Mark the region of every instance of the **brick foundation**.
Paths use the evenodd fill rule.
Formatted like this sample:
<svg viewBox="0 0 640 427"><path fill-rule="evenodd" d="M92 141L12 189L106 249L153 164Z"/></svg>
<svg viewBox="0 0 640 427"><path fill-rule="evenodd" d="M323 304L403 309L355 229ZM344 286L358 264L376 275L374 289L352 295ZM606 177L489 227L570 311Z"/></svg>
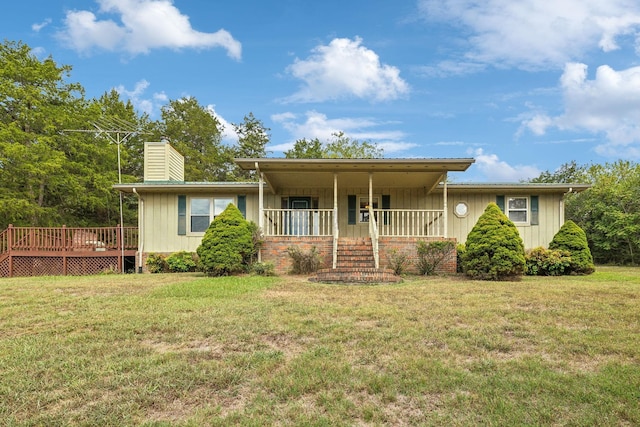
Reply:
<svg viewBox="0 0 640 427"><path fill-rule="evenodd" d="M332 266L333 241L333 237L293 236L268 236L264 238L264 243L261 249L261 258L262 262L272 262L274 265L274 269L277 274L287 274L291 269L291 259L287 251L289 247L294 246L304 252L308 252L315 246L322 258L323 262L320 268L328 268Z"/></svg>
<svg viewBox="0 0 640 427"><path fill-rule="evenodd" d="M436 270L437 273L455 273L457 264L457 252L455 248L456 239L452 238L448 239L442 238L410 237L379 237L379 256L380 266L385 268L389 266L389 254L394 249L401 253L408 255L409 265L407 269L407 273L418 274L417 263L418 259L417 250L418 241L439 241L450 240L454 242L454 248Z"/></svg>

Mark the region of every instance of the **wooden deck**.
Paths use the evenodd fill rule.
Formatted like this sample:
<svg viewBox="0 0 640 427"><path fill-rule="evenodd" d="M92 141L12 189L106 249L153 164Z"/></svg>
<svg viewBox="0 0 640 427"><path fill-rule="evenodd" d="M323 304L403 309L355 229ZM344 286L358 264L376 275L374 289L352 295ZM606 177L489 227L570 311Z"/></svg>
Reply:
<svg viewBox="0 0 640 427"><path fill-rule="evenodd" d="M10 226L0 234L0 277L58 275L79 275L98 274L107 270L124 272L127 257L136 257L138 238L138 227L90 227L86 228L66 227L18 227Z"/></svg>

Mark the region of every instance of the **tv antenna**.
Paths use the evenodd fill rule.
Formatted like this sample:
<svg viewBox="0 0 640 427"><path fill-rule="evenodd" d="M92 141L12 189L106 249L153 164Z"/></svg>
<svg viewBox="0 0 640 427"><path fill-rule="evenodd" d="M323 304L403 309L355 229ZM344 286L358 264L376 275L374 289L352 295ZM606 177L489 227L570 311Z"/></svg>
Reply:
<svg viewBox="0 0 640 427"><path fill-rule="evenodd" d="M144 132L135 124L120 118L113 116L104 116L90 123L93 129L73 129L65 130L62 132L90 133L97 137L104 136L117 146L118 183L122 185L121 156L121 151L120 146L134 136L140 134L146 134L149 132ZM120 237L122 274L124 271L125 267L124 244L123 206L123 192L119 191Z"/></svg>

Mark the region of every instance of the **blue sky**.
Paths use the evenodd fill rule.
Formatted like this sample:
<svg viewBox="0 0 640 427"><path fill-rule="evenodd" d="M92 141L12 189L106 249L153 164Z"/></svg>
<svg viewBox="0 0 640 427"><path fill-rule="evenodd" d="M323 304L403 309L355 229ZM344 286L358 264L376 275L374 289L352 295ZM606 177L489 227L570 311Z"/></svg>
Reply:
<svg viewBox="0 0 640 427"><path fill-rule="evenodd" d="M343 131L350 137L379 144L388 158L417 157L475 157L476 163L455 181L507 182L529 178L573 160L581 164L640 159L640 3L636 0L517 0L344 0L340 1L258 0L213 1L209 0L25 0L5 3L0 19L1 38L26 42L42 58L51 55L57 63L73 66L71 80L83 85L89 97L97 97L114 88L155 120L162 106L170 100L193 95L225 124L226 141L234 140L231 123L239 123L250 111L271 130L270 156L279 156L299 138L329 139L333 132Z"/></svg>

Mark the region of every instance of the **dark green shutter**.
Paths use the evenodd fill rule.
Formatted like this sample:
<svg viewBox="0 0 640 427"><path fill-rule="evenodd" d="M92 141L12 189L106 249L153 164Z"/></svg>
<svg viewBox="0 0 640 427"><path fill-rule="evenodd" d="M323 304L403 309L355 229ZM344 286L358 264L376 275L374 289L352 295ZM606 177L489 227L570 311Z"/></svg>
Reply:
<svg viewBox="0 0 640 427"><path fill-rule="evenodd" d="M503 195L499 195L497 196L496 197L496 203L503 213L505 213L505 196Z"/></svg>
<svg viewBox="0 0 640 427"><path fill-rule="evenodd" d="M237 198L237 206L240 211L245 219L246 219L246 195L238 195Z"/></svg>
<svg viewBox="0 0 640 427"><path fill-rule="evenodd" d="M539 197L537 196L531 196L530 199L530 205L531 203L530 210L531 212L530 225L539 225Z"/></svg>
<svg viewBox="0 0 640 427"><path fill-rule="evenodd" d="M186 219L186 195L178 195L178 235L186 235L187 222Z"/></svg>
<svg viewBox="0 0 640 427"><path fill-rule="evenodd" d="M357 204L356 195L348 195L348 224L352 225L356 224L357 212Z"/></svg>
<svg viewBox="0 0 640 427"><path fill-rule="evenodd" d="M382 195L382 199L381 201L383 210L389 210L390 208L390 195ZM384 225L388 225L389 221L389 214L385 212L382 213L383 217L383 223Z"/></svg>

